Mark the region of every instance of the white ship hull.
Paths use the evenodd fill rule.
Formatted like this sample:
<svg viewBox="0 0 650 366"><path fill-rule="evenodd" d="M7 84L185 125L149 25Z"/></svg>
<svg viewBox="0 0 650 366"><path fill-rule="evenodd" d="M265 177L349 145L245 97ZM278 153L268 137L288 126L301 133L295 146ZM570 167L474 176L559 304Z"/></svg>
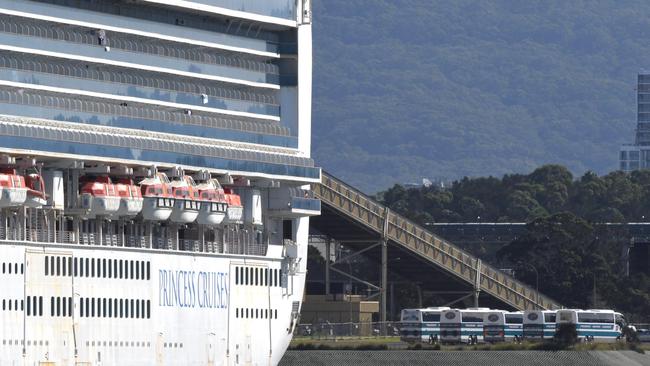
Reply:
<svg viewBox="0 0 650 366"><path fill-rule="evenodd" d="M12 243L0 244L1 267L12 269L0 274L0 290L2 304L0 308L0 365L37 365L44 362L61 365L274 365L279 362L290 341L295 313L302 299L305 276L304 266L292 275L282 257L282 246L269 246L268 257L208 254L128 248ZM299 247L306 256L306 241Z"/></svg>

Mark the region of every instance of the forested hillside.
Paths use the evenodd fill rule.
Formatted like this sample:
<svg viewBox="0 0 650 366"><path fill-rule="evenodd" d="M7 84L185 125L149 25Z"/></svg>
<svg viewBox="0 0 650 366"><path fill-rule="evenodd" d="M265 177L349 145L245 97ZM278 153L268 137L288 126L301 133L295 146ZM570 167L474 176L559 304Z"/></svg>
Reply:
<svg viewBox="0 0 650 366"><path fill-rule="evenodd" d="M464 176L496 175L529 171L544 163L562 163L578 175L589 169L602 174L616 169L619 144L633 141L636 103L635 92L636 73L644 66L649 67L650 43L650 2L638 0L567 1L553 0L540 2L509 0L482 1L456 0L316 0L314 10L314 156L319 165L370 193L386 188L397 182L418 182L422 177L455 179Z"/></svg>
<svg viewBox="0 0 650 366"><path fill-rule="evenodd" d="M629 235L625 228L593 224L607 222L649 222L650 215L650 170L638 171L628 175L617 171L600 177L590 171L575 179L565 167L547 164L528 174L513 174L498 178L492 177L466 178L456 181L447 189L432 187L407 188L397 185L378 195L379 199L394 210L424 225L428 222L473 222L477 221L528 222L527 233L489 255L499 268L514 268L518 278L532 285L538 281L531 265L538 271L540 291L568 307L585 308L614 308L627 314L636 322L650 322L650 277L640 272L626 277L626 265L621 256L629 247ZM480 245L476 244L465 248L474 253L481 251ZM598 284L598 293L593 297L594 281Z"/></svg>

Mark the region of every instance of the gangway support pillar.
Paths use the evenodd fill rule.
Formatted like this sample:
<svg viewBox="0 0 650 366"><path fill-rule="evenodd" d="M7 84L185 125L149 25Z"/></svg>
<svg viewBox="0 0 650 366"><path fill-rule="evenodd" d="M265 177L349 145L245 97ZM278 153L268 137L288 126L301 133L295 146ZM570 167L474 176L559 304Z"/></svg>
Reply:
<svg viewBox="0 0 650 366"><path fill-rule="evenodd" d="M325 293L329 296L331 291L330 290L330 270L331 248L331 239L327 237L325 252L326 252L325 259Z"/></svg>
<svg viewBox="0 0 650 366"><path fill-rule="evenodd" d="M476 273L474 287L474 307L479 307L479 296L481 288L480 286L481 280L480 275L481 277L481 260L477 258L476 261Z"/></svg>
<svg viewBox="0 0 650 366"><path fill-rule="evenodd" d="M387 322L387 297L388 275L388 270L387 266L388 262L388 244L387 237L389 218L390 211L387 206L384 213L384 222L381 240L381 269L380 294L381 292L380 301L380 318L382 334L383 336L387 336L386 320Z"/></svg>

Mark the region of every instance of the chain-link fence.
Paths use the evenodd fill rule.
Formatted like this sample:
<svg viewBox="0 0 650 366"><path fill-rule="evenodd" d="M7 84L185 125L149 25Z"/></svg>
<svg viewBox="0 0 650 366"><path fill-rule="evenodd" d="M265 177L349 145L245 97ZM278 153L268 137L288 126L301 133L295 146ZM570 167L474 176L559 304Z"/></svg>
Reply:
<svg viewBox="0 0 650 366"><path fill-rule="evenodd" d="M312 324L299 324L296 328L294 334L294 338L325 339L350 338L360 338L399 337L401 322L379 322L357 323L350 322L344 323L337 323L323 322Z"/></svg>

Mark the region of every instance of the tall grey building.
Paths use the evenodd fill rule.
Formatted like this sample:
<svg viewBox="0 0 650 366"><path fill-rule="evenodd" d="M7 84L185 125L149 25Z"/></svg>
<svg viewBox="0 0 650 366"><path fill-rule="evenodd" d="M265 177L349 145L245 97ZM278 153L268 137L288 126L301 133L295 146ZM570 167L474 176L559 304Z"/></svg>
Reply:
<svg viewBox="0 0 650 366"><path fill-rule="evenodd" d="M621 146L619 158L620 163L619 168L624 171L629 172L635 170L642 169L650 167L650 73L644 72L638 73L637 86L637 126L635 140L634 144L626 144Z"/></svg>

